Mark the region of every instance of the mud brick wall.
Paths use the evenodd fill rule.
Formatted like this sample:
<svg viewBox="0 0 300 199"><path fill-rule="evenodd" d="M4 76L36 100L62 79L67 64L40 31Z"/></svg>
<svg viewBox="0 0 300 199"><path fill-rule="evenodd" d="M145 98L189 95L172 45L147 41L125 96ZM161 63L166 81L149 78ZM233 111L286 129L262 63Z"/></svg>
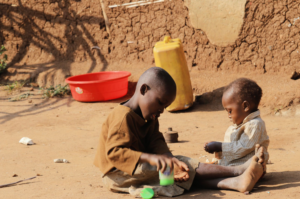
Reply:
<svg viewBox="0 0 300 199"><path fill-rule="evenodd" d="M152 48L156 42L163 39L164 35L169 35L174 38L180 38L183 42L189 67L196 67L200 69L211 70L257 71L258 73L271 72L290 72L299 68L299 46L300 6L299 8L300 1L282 0L278 1L268 0L248 0L245 7L246 10L243 25L239 37L233 46L219 47L211 44L206 36L204 31L195 29L191 26L188 15L188 9L184 6L184 2L180 0L173 0L159 4L127 9L116 8L110 9L108 14L111 24L112 37L115 39L112 45L116 48L119 46L124 54L128 54L130 59L140 59L146 61L151 61ZM111 51L119 58L123 58L123 54L118 54L117 51ZM109 5L120 4L120 1L109 1ZM134 40L133 44L125 42Z"/></svg>
<svg viewBox="0 0 300 199"><path fill-rule="evenodd" d="M65 60L82 61L89 59L99 62L106 62L105 54L109 54L107 48L102 47L109 44L108 34L105 29L105 25L99 0L85 0L79 1L57 0L2 0L0 4L0 43L4 43L8 51L7 53L10 61L14 64L27 64L50 62L58 60ZM94 46L98 46L102 48L101 52L90 48Z"/></svg>
<svg viewBox="0 0 300 199"><path fill-rule="evenodd" d="M300 58L299 52L300 26L300 1L288 0L248 0L245 6L244 22L239 37L234 44L226 47L221 47L211 44L203 30L194 29L190 23L188 10L184 5L184 0L174 0L132 8L119 7L115 8L107 8L111 5L132 2L128 0L104 0L105 7L110 24L110 36L106 29L99 0L63 1L53 0L21 0L21 4L16 0L2 0L0 7L0 43L4 43L8 50L11 63L26 64L59 60L65 60L82 61L90 59L98 63L107 63L119 61L131 63L137 61L142 61L148 63L154 63L152 49L155 43L163 39L165 35L169 35L173 38L180 38L183 43L189 67L196 67L200 70L228 71L254 71L258 73L272 72L289 74L295 70L300 70L299 62ZM101 50L92 50L91 46L99 46Z"/></svg>

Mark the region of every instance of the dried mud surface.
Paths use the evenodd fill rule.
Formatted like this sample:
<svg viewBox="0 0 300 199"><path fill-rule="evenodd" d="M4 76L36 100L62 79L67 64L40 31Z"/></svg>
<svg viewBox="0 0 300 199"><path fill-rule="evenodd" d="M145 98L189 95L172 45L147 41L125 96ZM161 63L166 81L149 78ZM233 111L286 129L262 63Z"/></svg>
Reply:
<svg viewBox="0 0 300 199"><path fill-rule="evenodd" d="M104 2L110 25L111 35L107 33L101 7L98 0L67 1L47 0L38 1L26 0L19 1L15 0L3 0L0 6L1 13L0 18L0 42L6 45L11 65L17 64L23 67L35 66L41 63L46 63L54 65L54 61L67 60L79 62L84 61L91 61L90 65L81 67L83 72L93 72L97 63L103 65L99 70L106 70L109 63L117 62L130 64L139 61L149 64L154 64L152 49L157 41L162 40L165 35L169 35L174 38L180 38L183 42L189 67L193 67L203 70L222 71L226 70L237 73L244 71L253 71L257 73L273 72L285 75L291 75L293 71L299 70L299 42L300 6L296 1L286 0L277 1L269 0L248 0L245 7L244 23L235 44L225 47L219 47L210 43L204 31L195 29L191 26L188 11L182 0L174 0L128 9L124 7L108 8L109 5L120 4L131 1L113 0ZM62 70L67 75L70 66L66 65ZM99 46L100 50L90 48L93 46ZM34 77L36 74L27 74Z"/></svg>

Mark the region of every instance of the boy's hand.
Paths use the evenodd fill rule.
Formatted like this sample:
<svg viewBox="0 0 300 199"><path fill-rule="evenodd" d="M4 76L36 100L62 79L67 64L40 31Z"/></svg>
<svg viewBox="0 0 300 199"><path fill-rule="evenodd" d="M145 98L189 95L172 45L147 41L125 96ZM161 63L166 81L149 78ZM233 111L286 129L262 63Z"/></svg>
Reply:
<svg viewBox="0 0 300 199"><path fill-rule="evenodd" d="M188 180L189 179L189 175L188 173L189 169L187 165L183 162L178 160L177 158L166 155L158 155L143 153L140 157L140 163L146 162L154 166L157 166L157 171L159 171L164 172L168 166L170 167L171 171L174 169L174 178L176 182L183 182Z"/></svg>
<svg viewBox="0 0 300 199"><path fill-rule="evenodd" d="M159 171L159 170L163 173L166 169L168 165L172 171L174 167L173 157L172 157L165 155L159 155L143 153L140 157L140 161L138 162L142 163L145 162L149 163L149 164L157 167L157 171Z"/></svg>
<svg viewBox="0 0 300 199"><path fill-rule="evenodd" d="M172 159L174 163L174 178L176 182L183 182L188 180L189 179L189 175L188 173L189 169L187 165L183 162L178 160L177 158L173 157Z"/></svg>
<svg viewBox="0 0 300 199"><path fill-rule="evenodd" d="M209 142L204 145L204 150L207 152L213 154L211 153L217 152L221 152L222 150L222 142L218 142L212 141L214 142Z"/></svg>

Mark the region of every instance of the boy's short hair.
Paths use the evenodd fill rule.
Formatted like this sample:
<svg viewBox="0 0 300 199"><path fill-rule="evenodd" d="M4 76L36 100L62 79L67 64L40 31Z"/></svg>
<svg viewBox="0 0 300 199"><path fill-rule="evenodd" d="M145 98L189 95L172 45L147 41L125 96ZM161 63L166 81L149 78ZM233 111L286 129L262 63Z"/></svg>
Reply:
<svg viewBox="0 0 300 199"><path fill-rule="evenodd" d="M231 88L233 88L233 92L235 93L238 100L244 101L246 100L251 103L251 102L255 104L257 109L260 102L262 95L262 90L255 81L245 78L240 78L232 82L227 86L225 88L223 92L224 93Z"/></svg>
<svg viewBox="0 0 300 199"><path fill-rule="evenodd" d="M142 74L138 81L137 85L137 89L139 89L141 85L145 83L156 88L159 88L165 91L165 92L176 93L176 84L174 80L168 72L162 68L158 67L151 67Z"/></svg>

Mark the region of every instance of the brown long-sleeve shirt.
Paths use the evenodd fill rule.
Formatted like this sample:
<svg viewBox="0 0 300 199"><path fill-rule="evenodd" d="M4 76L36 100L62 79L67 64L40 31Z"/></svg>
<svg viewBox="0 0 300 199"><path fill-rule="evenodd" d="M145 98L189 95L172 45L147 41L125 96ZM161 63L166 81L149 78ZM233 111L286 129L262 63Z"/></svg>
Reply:
<svg viewBox="0 0 300 199"><path fill-rule="evenodd" d="M164 139L162 134L159 131L159 125L158 120L147 122L127 106L119 105L112 111L102 126L99 144L94 162L95 166L99 167L100 171L105 174L112 170L114 167L131 175L132 175L135 169L141 155L143 153L162 154L170 152Z"/></svg>

